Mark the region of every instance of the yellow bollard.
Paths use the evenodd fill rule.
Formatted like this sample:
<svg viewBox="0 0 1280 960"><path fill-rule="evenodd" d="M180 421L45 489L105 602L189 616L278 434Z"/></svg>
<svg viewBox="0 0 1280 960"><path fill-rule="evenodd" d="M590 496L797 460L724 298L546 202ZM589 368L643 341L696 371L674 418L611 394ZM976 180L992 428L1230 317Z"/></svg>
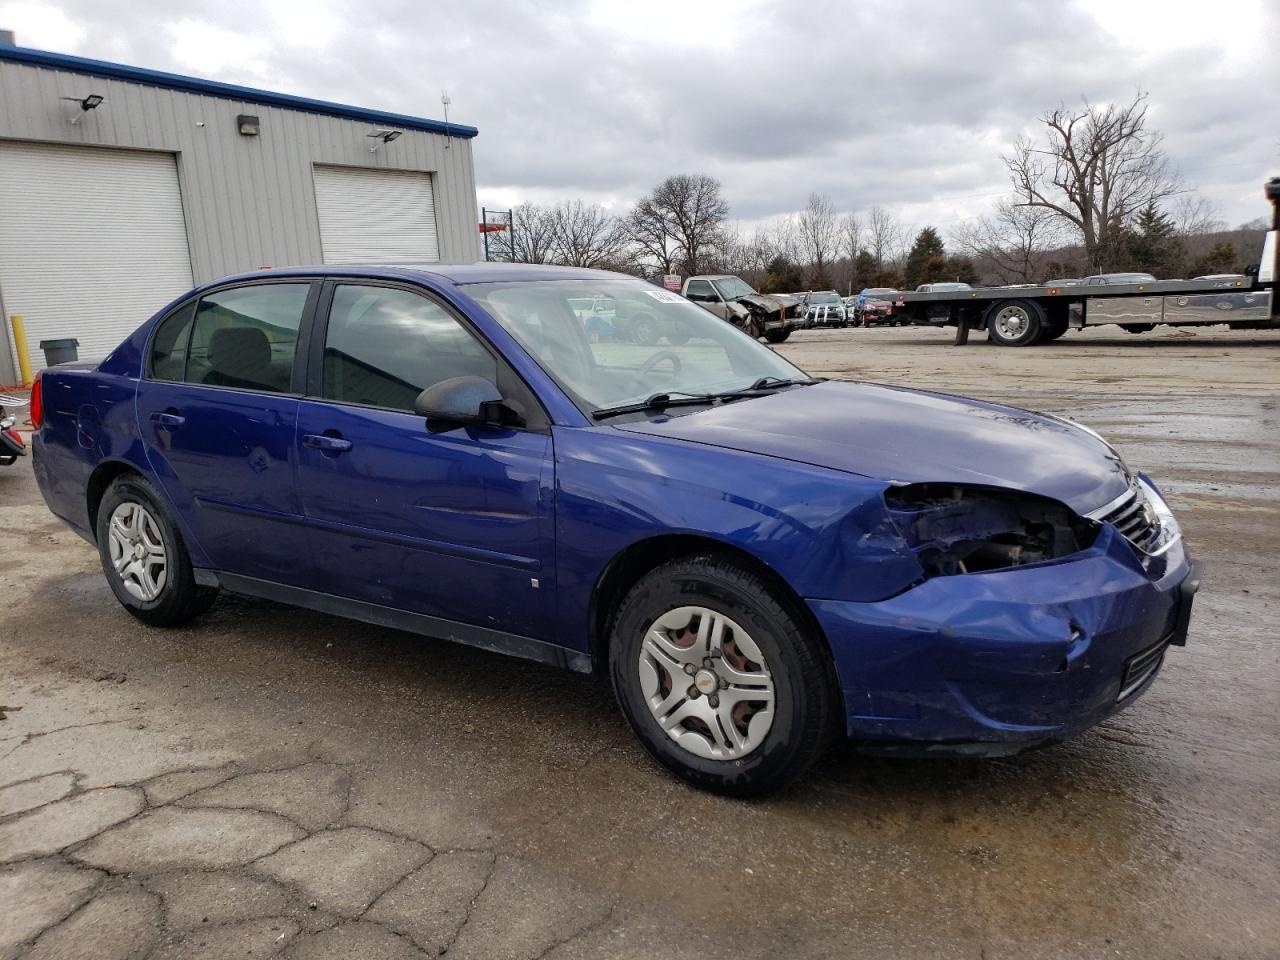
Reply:
<svg viewBox="0 0 1280 960"><path fill-rule="evenodd" d="M31 387L33 379L25 333L25 327L21 316L15 314L10 317L11 325L13 330L15 350L17 354L20 378L24 387Z"/></svg>

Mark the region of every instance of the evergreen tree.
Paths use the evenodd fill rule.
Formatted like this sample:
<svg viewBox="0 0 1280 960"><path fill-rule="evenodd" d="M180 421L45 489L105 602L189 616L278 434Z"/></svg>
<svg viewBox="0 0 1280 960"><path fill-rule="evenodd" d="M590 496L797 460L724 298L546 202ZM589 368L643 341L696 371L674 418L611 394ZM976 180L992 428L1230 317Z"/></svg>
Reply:
<svg viewBox="0 0 1280 960"><path fill-rule="evenodd" d="M1215 244L1208 253L1194 261L1188 269L1188 276L1192 277L1217 274L1240 272L1238 268L1237 255L1234 245L1230 242L1224 241Z"/></svg>
<svg viewBox="0 0 1280 960"><path fill-rule="evenodd" d="M904 281L909 288L937 280L945 279L946 267L946 257L944 243L935 228L926 225L918 234L908 255L904 269Z"/></svg>
<svg viewBox="0 0 1280 960"><path fill-rule="evenodd" d="M1139 211L1132 226L1123 231L1123 261L1130 270L1149 272L1160 278L1167 278L1180 275L1185 257L1185 251L1174 222L1167 214L1162 213L1154 203L1149 203Z"/></svg>
<svg viewBox="0 0 1280 960"><path fill-rule="evenodd" d="M800 291L803 287L804 278L802 268L784 255L780 254L772 258L766 266L765 275L760 284L759 289L761 293L790 293Z"/></svg>

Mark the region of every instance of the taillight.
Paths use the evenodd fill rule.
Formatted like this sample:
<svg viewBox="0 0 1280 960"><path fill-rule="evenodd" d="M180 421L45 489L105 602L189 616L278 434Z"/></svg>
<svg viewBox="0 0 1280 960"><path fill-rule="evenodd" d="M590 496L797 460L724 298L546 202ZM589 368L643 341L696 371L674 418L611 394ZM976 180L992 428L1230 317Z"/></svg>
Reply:
<svg viewBox="0 0 1280 960"><path fill-rule="evenodd" d="M36 374L32 385L29 403L30 420L34 429L40 429L42 425L43 415L42 390L42 370Z"/></svg>

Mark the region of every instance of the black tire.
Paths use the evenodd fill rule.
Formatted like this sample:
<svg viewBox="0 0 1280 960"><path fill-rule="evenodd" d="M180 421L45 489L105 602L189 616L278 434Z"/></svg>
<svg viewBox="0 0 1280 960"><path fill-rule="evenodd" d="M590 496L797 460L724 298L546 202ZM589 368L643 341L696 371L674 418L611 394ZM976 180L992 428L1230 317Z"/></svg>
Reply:
<svg viewBox="0 0 1280 960"><path fill-rule="evenodd" d="M610 672L615 695L626 719L652 757L677 776L703 789L731 796L753 796L775 790L802 776L823 753L837 728L839 698L829 651L787 599L763 579L729 559L709 554L674 560L640 577L624 598L611 629ZM703 758L679 745L659 724L643 693L640 662L642 646L649 629L662 616L687 605L704 607L741 625L758 648L773 679L775 700L772 724L757 746L736 759Z"/></svg>
<svg viewBox="0 0 1280 960"><path fill-rule="evenodd" d="M651 346L658 342L659 336L656 318L647 313L641 313L632 318L631 334L633 339L638 345Z"/></svg>
<svg viewBox="0 0 1280 960"><path fill-rule="evenodd" d="M688 343L691 338L688 328L678 323L669 323L665 332L666 338L671 345L678 346L682 346Z"/></svg>
<svg viewBox="0 0 1280 960"><path fill-rule="evenodd" d="M767 331L765 335L766 339L769 343L781 343L787 340L791 333L791 329L784 329L780 330L773 330Z"/></svg>
<svg viewBox="0 0 1280 960"><path fill-rule="evenodd" d="M1046 323L1046 319L1042 308L1031 300L1007 300L995 303L988 311L986 317L986 324L991 340L1001 346L1026 346L1035 343Z"/></svg>
<svg viewBox="0 0 1280 960"><path fill-rule="evenodd" d="M1055 341L1062 337L1067 331L1069 327L1065 325L1050 327L1043 331L1041 336L1039 342L1045 343Z"/></svg>
<svg viewBox="0 0 1280 960"><path fill-rule="evenodd" d="M95 526L101 563L109 585L122 606L137 619L152 626L176 626L191 620L208 609L218 596L219 588L197 585L188 552L163 498L147 480L135 475L127 475L116 479L107 489L99 506ZM166 554L163 585L155 599L143 600L131 593L112 562L109 529L110 519L118 507L129 503L141 505L155 522Z"/></svg>

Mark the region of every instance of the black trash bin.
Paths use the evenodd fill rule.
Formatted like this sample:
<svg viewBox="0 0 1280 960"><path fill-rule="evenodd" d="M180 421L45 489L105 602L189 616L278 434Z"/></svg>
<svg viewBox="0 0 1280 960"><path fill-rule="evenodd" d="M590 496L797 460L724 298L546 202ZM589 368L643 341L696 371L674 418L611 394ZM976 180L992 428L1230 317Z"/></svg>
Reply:
<svg viewBox="0 0 1280 960"><path fill-rule="evenodd" d="M78 340L72 337L40 341L39 346L44 353L46 366L50 366L61 363L74 361L78 359Z"/></svg>

